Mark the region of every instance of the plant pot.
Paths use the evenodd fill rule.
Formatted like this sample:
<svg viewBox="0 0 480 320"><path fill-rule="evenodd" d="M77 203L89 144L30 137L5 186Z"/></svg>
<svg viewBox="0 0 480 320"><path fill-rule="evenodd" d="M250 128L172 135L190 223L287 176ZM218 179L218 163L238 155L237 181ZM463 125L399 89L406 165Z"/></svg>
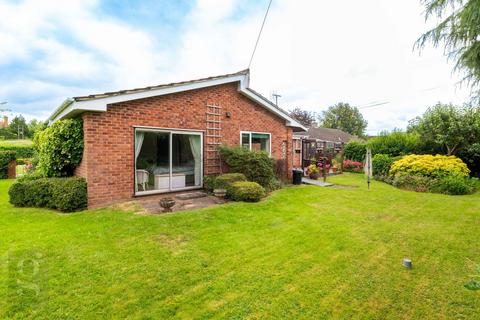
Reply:
<svg viewBox="0 0 480 320"><path fill-rule="evenodd" d="M172 212L172 209L171 209L175 204L175 200L169 197L165 198L160 199L159 204L163 209L163 212Z"/></svg>
<svg viewBox="0 0 480 320"><path fill-rule="evenodd" d="M319 173L310 173L309 176L310 179L317 180L319 177L320 176Z"/></svg>
<svg viewBox="0 0 480 320"><path fill-rule="evenodd" d="M221 198L225 198L227 191L226 189L214 189L213 192L216 197Z"/></svg>

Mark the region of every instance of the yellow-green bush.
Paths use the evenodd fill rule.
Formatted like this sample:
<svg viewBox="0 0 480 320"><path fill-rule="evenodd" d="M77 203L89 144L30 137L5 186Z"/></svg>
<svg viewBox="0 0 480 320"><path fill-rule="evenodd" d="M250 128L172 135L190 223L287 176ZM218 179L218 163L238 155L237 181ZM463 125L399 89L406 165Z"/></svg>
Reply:
<svg viewBox="0 0 480 320"><path fill-rule="evenodd" d="M432 155L408 155L393 163L390 169L390 175L395 176L403 175L431 177L433 178L454 175L465 176L465 177L469 175L470 171L465 163L460 159L454 156Z"/></svg>

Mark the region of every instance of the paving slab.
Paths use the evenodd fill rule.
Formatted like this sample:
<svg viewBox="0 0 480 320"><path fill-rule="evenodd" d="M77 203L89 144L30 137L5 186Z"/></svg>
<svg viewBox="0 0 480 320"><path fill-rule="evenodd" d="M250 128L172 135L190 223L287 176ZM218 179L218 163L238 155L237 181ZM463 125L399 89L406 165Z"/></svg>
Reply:
<svg viewBox="0 0 480 320"><path fill-rule="evenodd" d="M303 177L302 179L302 183L310 185L314 185L322 187L326 187L333 186L333 184L332 183L324 182L321 180L315 180L308 178Z"/></svg>

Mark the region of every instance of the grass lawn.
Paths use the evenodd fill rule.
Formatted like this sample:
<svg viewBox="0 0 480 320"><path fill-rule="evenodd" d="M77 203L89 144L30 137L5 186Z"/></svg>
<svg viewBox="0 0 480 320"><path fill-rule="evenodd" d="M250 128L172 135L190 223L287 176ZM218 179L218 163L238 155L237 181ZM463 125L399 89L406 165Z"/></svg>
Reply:
<svg viewBox="0 0 480 320"><path fill-rule="evenodd" d="M239 318L262 319L270 318L447 319L480 319L480 291L469 291L463 287L480 263L480 194L468 196L450 196L402 191L379 182L373 182L371 191L367 190L362 175L346 174L331 178L331 182L361 186L353 189L323 188L308 186L291 187L276 192L265 201L256 204L234 203L212 208L163 216L143 216L114 209L95 210L66 215L47 210L14 208L7 201L7 189L11 181L0 181L0 318L64 319L119 318L163 319L171 317L184 318ZM414 268L408 271L400 264L405 256L413 260Z"/></svg>

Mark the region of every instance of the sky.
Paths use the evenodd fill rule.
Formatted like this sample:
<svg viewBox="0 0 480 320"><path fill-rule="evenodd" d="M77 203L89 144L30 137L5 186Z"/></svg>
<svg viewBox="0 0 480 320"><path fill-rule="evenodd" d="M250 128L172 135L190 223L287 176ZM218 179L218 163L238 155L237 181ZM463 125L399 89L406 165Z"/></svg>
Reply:
<svg viewBox="0 0 480 320"><path fill-rule="evenodd" d="M44 0L10 1L0 0L0 102L7 101L6 107L12 110L10 116L21 113L28 119L45 119L68 97L153 85L236 72L247 68L268 0L118 0L114 1L88 0ZM338 1L316 0L273 0L271 8L251 68L251 87L269 98L273 92L280 94L279 106L287 110L298 107L319 113L338 102L346 102L358 107L368 122L367 134L372 134L396 128L405 128L409 120L422 114L428 107L440 102L461 104L468 101L469 89L458 85L460 75L452 73L453 63L446 58L442 49L427 47L423 51L414 50L414 43L419 36L434 25L435 21L425 21L419 0L348 0Z"/></svg>

